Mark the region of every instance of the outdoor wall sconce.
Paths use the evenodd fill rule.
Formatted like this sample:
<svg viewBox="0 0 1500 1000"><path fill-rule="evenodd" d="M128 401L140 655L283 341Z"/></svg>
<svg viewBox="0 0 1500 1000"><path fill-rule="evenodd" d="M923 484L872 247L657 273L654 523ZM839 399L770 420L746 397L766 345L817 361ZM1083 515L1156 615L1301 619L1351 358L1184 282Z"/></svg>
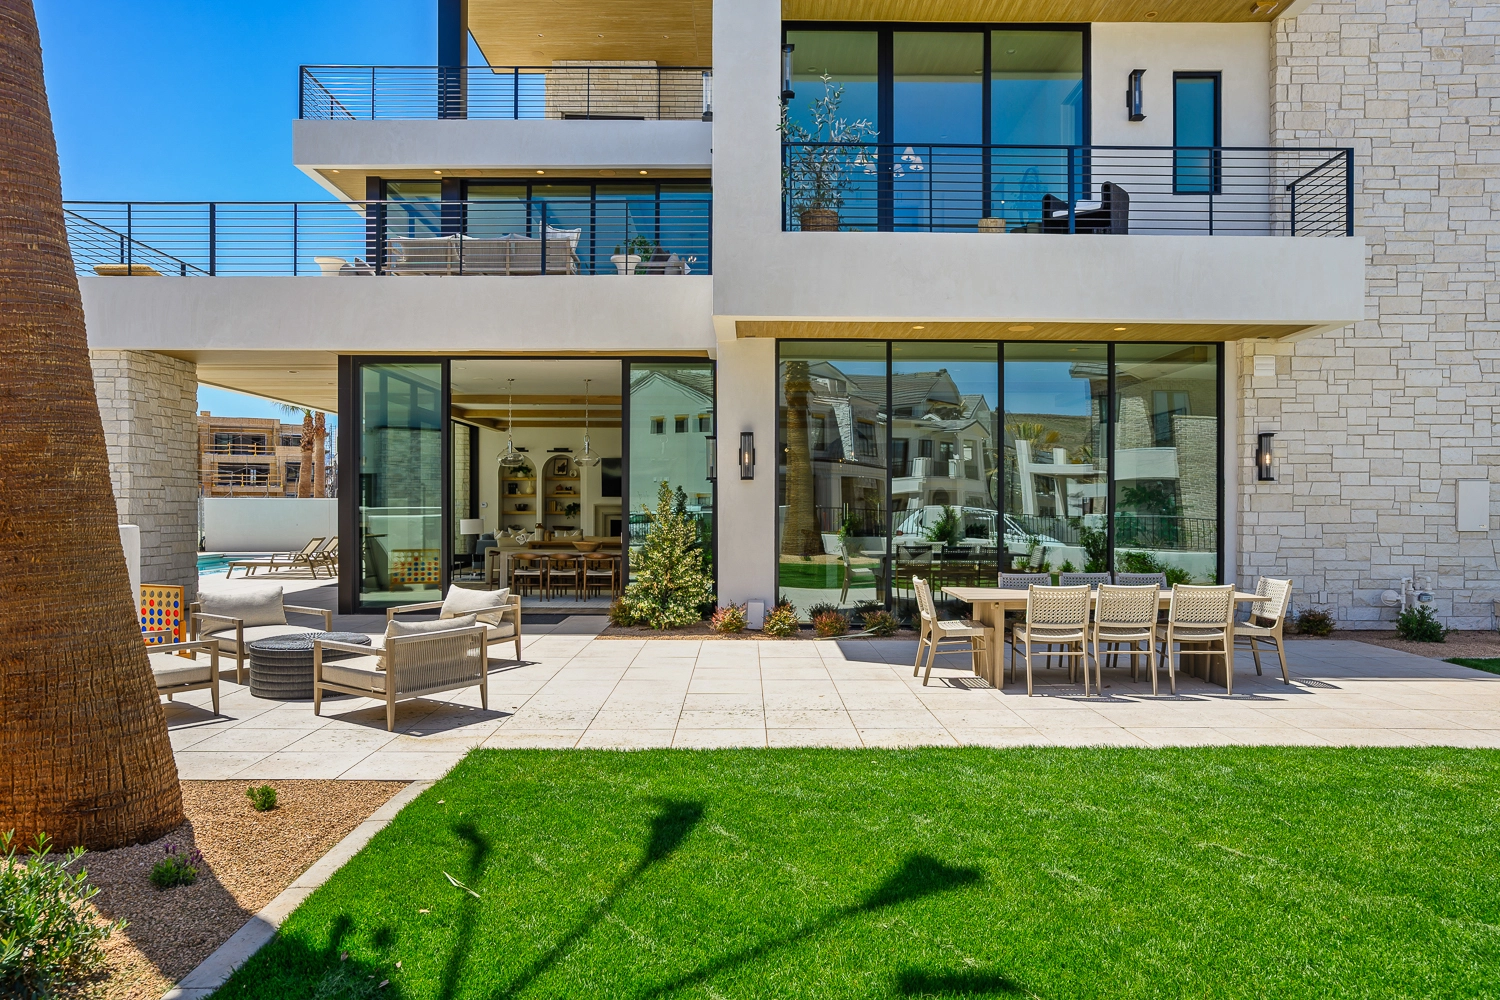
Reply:
<svg viewBox="0 0 1500 1000"><path fill-rule="evenodd" d="M783 86L780 99L784 102L792 100L796 95L792 88L792 79L793 69L792 64L795 45L790 43L782 45L783 77Z"/></svg>
<svg viewBox="0 0 1500 1000"><path fill-rule="evenodd" d="M1257 480L1263 482L1275 482L1273 442L1274 432L1262 432L1257 435L1257 445L1255 454L1257 473Z"/></svg>
<svg viewBox="0 0 1500 1000"><path fill-rule="evenodd" d="M711 71L705 70L702 74L702 120L706 122L713 122L713 79Z"/></svg>
<svg viewBox="0 0 1500 1000"><path fill-rule="evenodd" d="M1143 90L1142 79L1146 69L1133 69L1129 75L1126 98L1129 121L1138 122L1145 120L1146 116L1143 110Z"/></svg>
<svg viewBox="0 0 1500 1000"><path fill-rule="evenodd" d="M742 432L740 436L739 456L740 476L741 480L753 480L755 476L755 457L754 436L753 432Z"/></svg>
<svg viewBox="0 0 1500 1000"><path fill-rule="evenodd" d="M710 435L705 438L707 444L706 467L706 479L709 481L715 481L717 477L717 458L716 453L717 441L715 435Z"/></svg>

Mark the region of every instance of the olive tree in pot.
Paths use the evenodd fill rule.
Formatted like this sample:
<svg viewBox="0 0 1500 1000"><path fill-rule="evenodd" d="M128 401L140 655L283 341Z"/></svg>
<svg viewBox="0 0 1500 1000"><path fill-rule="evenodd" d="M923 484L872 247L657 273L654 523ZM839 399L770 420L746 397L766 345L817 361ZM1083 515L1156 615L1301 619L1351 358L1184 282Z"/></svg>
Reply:
<svg viewBox="0 0 1500 1000"><path fill-rule="evenodd" d="M844 92L843 85L835 86L826 73L821 78L823 93L808 104L810 126L791 118L784 103L779 129L785 145L783 164L783 184L791 211L798 219L802 231L838 231L844 196L854 182L854 171L874 173L876 159L874 152L866 147L878 134L867 119L850 120L839 115Z"/></svg>

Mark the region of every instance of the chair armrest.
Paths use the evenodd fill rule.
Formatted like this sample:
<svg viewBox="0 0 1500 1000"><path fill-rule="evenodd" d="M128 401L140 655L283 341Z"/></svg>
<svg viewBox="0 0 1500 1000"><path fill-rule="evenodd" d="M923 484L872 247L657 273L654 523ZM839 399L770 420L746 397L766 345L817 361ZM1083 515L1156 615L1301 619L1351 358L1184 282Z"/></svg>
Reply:
<svg viewBox="0 0 1500 1000"><path fill-rule="evenodd" d="M218 645L216 641L210 640L201 640L199 641L185 641L171 644L155 645L148 647L148 652L152 653L181 651L182 650L201 650L209 653L216 662L218 654Z"/></svg>
<svg viewBox="0 0 1500 1000"><path fill-rule="evenodd" d="M198 623L205 621L211 621L224 623L225 625L237 628L242 628L242 619L200 612L194 612L190 614L190 618L194 623L196 632Z"/></svg>
<svg viewBox="0 0 1500 1000"><path fill-rule="evenodd" d="M436 601L392 607L387 609L387 621L389 622L396 614L438 609L443 606L443 601Z"/></svg>
<svg viewBox="0 0 1500 1000"><path fill-rule="evenodd" d="M321 616L324 620L325 631L332 631L332 623L333 611L326 609L287 605L283 605L283 611L308 615Z"/></svg>
<svg viewBox="0 0 1500 1000"><path fill-rule="evenodd" d="M371 645L363 645L323 639L313 639L315 649L353 653L359 655L379 655L384 651Z"/></svg>

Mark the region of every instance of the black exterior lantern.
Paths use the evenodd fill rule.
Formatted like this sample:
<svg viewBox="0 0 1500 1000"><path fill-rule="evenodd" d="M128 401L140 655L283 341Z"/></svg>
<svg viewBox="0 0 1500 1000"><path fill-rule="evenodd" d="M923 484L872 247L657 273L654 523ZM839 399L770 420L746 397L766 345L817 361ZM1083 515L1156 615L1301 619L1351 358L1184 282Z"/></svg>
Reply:
<svg viewBox="0 0 1500 1000"><path fill-rule="evenodd" d="M783 89L780 96L782 101L786 102L794 99L796 95L792 87L794 44L788 43L782 46Z"/></svg>
<svg viewBox="0 0 1500 1000"><path fill-rule="evenodd" d="M1138 122L1145 120L1146 116L1143 110L1143 92L1142 79L1146 70L1137 68L1131 71L1129 75L1126 99L1129 121Z"/></svg>
<svg viewBox="0 0 1500 1000"><path fill-rule="evenodd" d="M705 438L707 447L706 460L706 474L705 478L709 481L715 481L717 477L717 457L716 452L717 440L715 435L709 435Z"/></svg>
<svg viewBox="0 0 1500 1000"><path fill-rule="evenodd" d="M740 436L739 456L740 476L741 480L753 480L755 476L755 457L754 436L753 432L742 432Z"/></svg>
<svg viewBox="0 0 1500 1000"><path fill-rule="evenodd" d="M1275 482L1275 476L1273 443L1274 433L1270 432L1263 432L1258 434L1255 456L1256 462L1256 480L1263 482Z"/></svg>

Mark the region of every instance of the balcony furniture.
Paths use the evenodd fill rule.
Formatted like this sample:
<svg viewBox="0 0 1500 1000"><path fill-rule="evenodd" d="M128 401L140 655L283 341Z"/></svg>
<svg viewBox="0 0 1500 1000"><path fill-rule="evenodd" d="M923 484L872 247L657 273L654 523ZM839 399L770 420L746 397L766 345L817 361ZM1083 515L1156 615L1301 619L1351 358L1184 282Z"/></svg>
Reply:
<svg viewBox="0 0 1500 1000"><path fill-rule="evenodd" d="M387 609L387 629L395 619L395 615L434 610L439 610L438 622L451 622L472 614L476 623L486 626L488 630L486 644L509 641L514 643L515 659L520 660L522 641L521 618L521 597L507 589L497 591L479 590L450 586L444 600L392 607Z"/></svg>
<svg viewBox="0 0 1500 1000"><path fill-rule="evenodd" d="M882 585L880 567L858 566L853 565L848 539L839 539L835 534L837 553L841 559L842 577L842 586L840 600L841 605L847 602L850 587L867 583L875 589L877 601L882 599L881 591Z"/></svg>
<svg viewBox="0 0 1500 1000"><path fill-rule="evenodd" d="M1073 231L1080 234L1128 234L1129 216L1129 195L1125 190L1112 182L1105 181L1100 188L1100 198L1096 201L1081 200L1075 203L1073 214ZM1069 214L1067 202L1048 193L1043 197L1042 228L1044 233L1069 233Z"/></svg>
<svg viewBox="0 0 1500 1000"><path fill-rule="evenodd" d="M1052 582L1050 574L1042 573L1001 573L998 580L1000 588L1025 592L1032 586L1050 586ZM1015 637L1016 626L1024 621L1024 612L1009 611L1003 615L1002 632L1002 642L1010 643L1010 677L1014 680L1017 651ZM1046 667L1050 669L1051 665L1049 660Z"/></svg>
<svg viewBox="0 0 1500 1000"><path fill-rule="evenodd" d="M1236 595L1233 586L1200 586L1178 585L1172 589L1165 634L1162 640L1161 657L1167 667L1172 695L1176 694L1176 669L1173 658L1175 644L1184 644L1179 656L1197 654L1210 662L1213 655L1222 656L1225 665L1226 693L1232 695L1232 676L1233 614ZM1153 694L1157 693L1157 668L1153 665ZM1204 668L1205 681L1211 679L1210 669Z"/></svg>
<svg viewBox="0 0 1500 1000"><path fill-rule="evenodd" d="M370 637L361 633L312 631L304 634L274 636L248 642L249 682L251 696L275 700L302 700L313 696L313 644L316 639L368 647L371 642ZM345 657L349 653L328 653L325 657Z"/></svg>
<svg viewBox="0 0 1500 1000"><path fill-rule="evenodd" d="M555 554L548 557L547 576L547 587L549 600L555 596L560 587L565 590L571 587L577 600L582 598L583 567L577 554Z"/></svg>
<svg viewBox="0 0 1500 1000"><path fill-rule="evenodd" d="M321 715L321 702L325 691L385 700L387 729L393 732L396 703L435 693L474 686L480 687L482 708L488 708L486 635L488 627L480 624L441 630L411 633L410 627L393 622L388 625L383 647L373 651L360 645L321 638L313 640L313 701L315 715ZM328 653L351 654L357 658L334 662L324 662Z"/></svg>
<svg viewBox="0 0 1500 1000"><path fill-rule="evenodd" d="M511 556L510 587L513 593L520 594L530 587L535 585L538 596L543 596L545 591L547 575L546 558L539 554L527 552L516 552Z"/></svg>
<svg viewBox="0 0 1500 1000"><path fill-rule="evenodd" d="M158 695L166 695L170 702L175 694L206 689L210 691L214 715L219 714L220 693L219 689L218 644L213 641L190 641L148 646L148 657Z"/></svg>
<svg viewBox="0 0 1500 1000"><path fill-rule="evenodd" d="M93 265L93 269L96 274L102 276L161 276L160 272L145 264L137 263L109 263Z"/></svg>
<svg viewBox="0 0 1500 1000"><path fill-rule="evenodd" d="M917 601L919 621L917 656L913 676L922 668L924 644L926 649L926 659L923 686L928 684L933 663L939 644L965 643L969 647L973 672L989 680L996 687L994 679L988 676L988 650L994 635L993 628L970 621L938 620L930 586L925 579L913 576L912 581Z"/></svg>
<svg viewBox="0 0 1500 1000"><path fill-rule="evenodd" d="M1082 662L1069 664L1069 679L1074 681L1079 664L1083 669L1084 693L1088 697L1089 688L1087 638L1092 594L1089 586L1059 587L1032 585L1028 590L1025 620L1014 626L1013 641L1023 644L1028 696L1034 696L1032 662L1034 645L1046 646L1045 655L1050 663L1052 657L1057 656Z"/></svg>
<svg viewBox="0 0 1500 1000"><path fill-rule="evenodd" d="M1266 599L1251 606L1249 620L1234 625L1234 639L1236 647L1243 640L1251 651L1258 676L1262 673L1257 642L1270 642L1276 651L1285 683L1291 683L1282 640L1283 629L1292 591L1291 581L1262 577L1258 580L1256 594Z"/></svg>
<svg viewBox="0 0 1500 1000"><path fill-rule="evenodd" d="M1143 586L1120 586L1102 582L1096 588L1092 630L1093 654L1099 689L1102 694L1102 675L1103 657L1109 654L1114 664L1122 651L1130 655L1132 679L1138 679L1139 657L1144 654L1147 665L1151 665L1155 652L1160 589L1150 584Z"/></svg>
<svg viewBox="0 0 1500 1000"><path fill-rule="evenodd" d="M1116 584L1124 586L1143 586L1149 584L1157 586L1161 590L1169 589L1165 573L1127 573L1121 572L1114 574Z"/></svg>
<svg viewBox="0 0 1500 1000"><path fill-rule="evenodd" d="M300 635L321 631L331 631L333 612L328 609L283 605L282 586L273 584L237 585L231 588L200 588L199 599L190 605L191 640L215 640L221 652L232 651L236 658L236 683L244 684L245 660L249 642L277 636ZM287 612L322 618L322 630L286 623Z"/></svg>
<svg viewBox="0 0 1500 1000"><path fill-rule="evenodd" d="M270 556L271 570L278 568L294 569L300 566L305 566L315 579L317 576L317 570L323 563L323 554L328 548L330 540L321 537L310 540L301 551ZM335 536L331 542L336 546L337 540Z"/></svg>
<svg viewBox="0 0 1500 1000"><path fill-rule="evenodd" d="M345 258L336 256L314 256L313 261L319 265L322 276L338 276L348 263Z"/></svg>
<svg viewBox="0 0 1500 1000"><path fill-rule="evenodd" d="M638 270L643 270L645 274L672 275L685 275L691 273L691 265L697 261L697 256L683 258L676 254L659 248L649 260L644 262Z"/></svg>
<svg viewBox="0 0 1500 1000"><path fill-rule="evenodd" d="M542 239L513 235L494 238L451 235L442 237L391 237L387 242L386 270L392 275L418 275L422 276L462 274L487 275L542 275L543 250ZM576 237L548 235L546 246L546 274L579 274L580 265L574 249Z"/></svg>
<svg viewBox="0 0 1500 1000"><path fill-rule="evenodd" d="M606 588L612 597L619 593L620 561L618 556L590 553L582 557L585 596L602 591Z"/></svg>
<svg viewBox="0 0 1500 1000"><path fill-rule="evenodd" d="M322 567L328 572L330 577L336 576L338 567L338 555L339 539L335 536L330 541L327 546L317 553L314 558L315 563Z"/></svg>
<svg viewBox="0 0 1500 1000"><path fill-rule="evenodd" d="M1111 583L1111 573L1083 573L1079 572L1071 573L1064 572L1059 574L1059 585L1066 586L1087 585L1092 589L1097 590L1100 585Z"/></svg>
<svg viewBox="0 0 1500 1000"><path fill-rule="evenodd" d="M970 604L974 612L973 617L976 622L996 627L1003 622L1007 612L1024 612L1030 589L1019 589L988 587L964 587L952 586L944 588L944 593L950 598ZM1235 591L1234 601L1239 604L1256 603L1265 599L1255 594ZM991 668L995 676L1000 676L998 670L1001 648L997 646L991 648L991 659L995 661ZM1171 604L1171 591L1159 591L1159 607L1166 608ZM1091 592L1091 601L1098 599L1095 592Z"/></svg>

